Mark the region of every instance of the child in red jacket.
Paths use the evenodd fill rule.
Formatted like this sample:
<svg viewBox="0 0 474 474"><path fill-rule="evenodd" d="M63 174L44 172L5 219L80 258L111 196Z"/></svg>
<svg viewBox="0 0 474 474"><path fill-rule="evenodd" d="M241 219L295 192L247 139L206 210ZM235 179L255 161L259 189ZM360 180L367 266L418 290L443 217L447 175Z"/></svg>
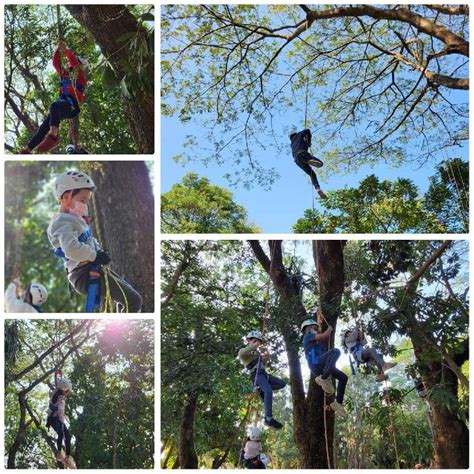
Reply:
<svg viewBox="0 0 474 474"><path fill-rule="evenodd" d="M85 59L80 57L76 57L72 51L66 48L63 42L59 41L53 56L53 65L60 78L60 95L58 99L50 105L50 112L36 133L25 148L20 151L20 154L31 154L32 150L35 149L40 152L47 152L58 146L60 141L59 136L59 125L62 120L73 119L79 115L80 111L80 107L84 101L84 93L87 83L84 71L84 67L89 67L89 62ZM68 61L64 69L61 64L61 55Z"/></svg>

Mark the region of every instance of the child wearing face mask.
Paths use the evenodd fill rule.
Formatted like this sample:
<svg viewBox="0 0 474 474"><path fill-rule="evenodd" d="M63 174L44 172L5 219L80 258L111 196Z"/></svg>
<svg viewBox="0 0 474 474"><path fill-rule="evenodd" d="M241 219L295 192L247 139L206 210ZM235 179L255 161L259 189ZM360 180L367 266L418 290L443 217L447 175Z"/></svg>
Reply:
<svg viewBox="0 0 474 474"><path fill-rule="evenodd" d="M93 266L100 266L109 264L111 260L109 253L101 248L100 244L93 236L89 226L88 205L95 187L91 178L83 172L67 171L57 177L54 186L55 196L60 205L58 213L53 216L48 227L48 239L55 250L55 254L63 258L69 281L72 286L79 294L88 295L89 275ZM138 292L126 281L114 272L114 278L108 278L108 284L112 300L123 307L127 307L129 312L139 312L142 304L142 299ZM100 287L105 288L104 274L100 272Z"/></svg>

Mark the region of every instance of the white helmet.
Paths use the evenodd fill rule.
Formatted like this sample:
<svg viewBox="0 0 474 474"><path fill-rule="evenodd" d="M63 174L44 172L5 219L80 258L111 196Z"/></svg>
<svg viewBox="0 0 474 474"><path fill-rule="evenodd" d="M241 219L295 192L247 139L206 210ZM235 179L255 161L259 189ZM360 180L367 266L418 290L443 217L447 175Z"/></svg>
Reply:
<svg viewBox="0 0 474 474"><path fill-rule="evenodd" d="M59 201L64 193L67 191L84 188L93 190L95 189L95 185L91 178L86 174L82 172L72 171L66 171L59 175L56 179L54 185L54 191L56 199Z"/></svg>
<svg viewBox="0 0 474 474"><path fill-rule="evenodd" d="M71 391L72 389L72 384L66 377L62 376L57 380L57 388L64 391L64 390Z"/></svg>
<svg viewBox="0 0 474 474"><path fill-rule="evenodd" d="M80 64L87 70L91 70L92 68L92 64L87 58L81 57L80 56L77 58Z"/></svg>
<svg viewBox="0 0 474 474"><path fill-rule="evenodd" d="M319 328L319 323L318 323L313 319L308 319L304 321L303 322L301 326L301 332L304 332L305 328L312 325L317 325Z"/></svg>
<svg viewBox="0 0 474 474"><path fill-rule="evenodd" d="M257 331L251 331L246 335L246 339L248 340L254 338L258 339L263 342L263 337L261 332Z"/></svg>
<svg viewBox="0 0 474 474"><path fill-rule="evenodd" d="M33 305L38 306L39 306L45 303L48 297L48 293L46 289L42 284L36 283L31 283L29 287L28 291L31 295L31 300Z"/></svg>
<svg viewBox="0 0 474 474"><path fill-rule="evenodd" d="M261 429L255 426L249 426L247 430L248 437L249 437L251 441L259 441L261 437L262 433Z"/></svg>
<svg viewBox="0 0 474 474"><path fill-rule="evenodd" d="M262 453L260 455L260 461L265 465L263 466L267 467L270 461L270 460L266 454Z"/></svg>

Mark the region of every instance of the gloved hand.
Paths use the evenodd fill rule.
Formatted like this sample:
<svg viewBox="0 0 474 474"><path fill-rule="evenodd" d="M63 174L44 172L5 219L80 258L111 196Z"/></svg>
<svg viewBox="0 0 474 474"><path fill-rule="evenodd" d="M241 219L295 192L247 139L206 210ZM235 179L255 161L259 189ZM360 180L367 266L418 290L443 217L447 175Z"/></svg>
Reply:
<svg viewBox="0 0 474 474"><path fill-rule="evenodd" d="M99 265L106 265L111 262L111 258L107 250L98 250L97 253L96 258L93 263Z"/></svg>

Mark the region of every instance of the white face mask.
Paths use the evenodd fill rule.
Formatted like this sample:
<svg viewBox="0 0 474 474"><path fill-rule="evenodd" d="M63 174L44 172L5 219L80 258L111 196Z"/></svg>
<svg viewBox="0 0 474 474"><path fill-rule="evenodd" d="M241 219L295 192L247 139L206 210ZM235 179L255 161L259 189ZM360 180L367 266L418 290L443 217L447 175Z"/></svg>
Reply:
<svg viewBox="0 0 474 474"><path fill-rule="evenodd" d="M69 213L75 215L79 217L87 216L88 214L88 205L81 202L73 200L71 208L69 209Z"/></svg>

